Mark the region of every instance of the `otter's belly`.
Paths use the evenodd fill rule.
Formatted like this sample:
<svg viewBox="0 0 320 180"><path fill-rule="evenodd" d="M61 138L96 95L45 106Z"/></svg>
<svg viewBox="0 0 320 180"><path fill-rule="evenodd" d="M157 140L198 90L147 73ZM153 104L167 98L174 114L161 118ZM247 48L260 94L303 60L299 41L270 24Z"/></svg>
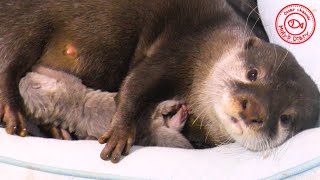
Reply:
<svg viewBox="0 0 320 180"><path fill-rule="evenodd" d="M110 52L103 54L96 52L88 53L88 51L82 53L83 46L78 44L76 39L69 38L72 37L66 33L61 35L54 36L44 51L44 52L40 59L39 64L56 70L60 70L76 76L81 79L83 84L91 88L112 92L118 91L123 80L127 74L129 68L130 58L129 53L125 53L120 47L118 52L124 52L125 55L116 54L115 52ZM97 50L101 48L97 48Z"/></svg>

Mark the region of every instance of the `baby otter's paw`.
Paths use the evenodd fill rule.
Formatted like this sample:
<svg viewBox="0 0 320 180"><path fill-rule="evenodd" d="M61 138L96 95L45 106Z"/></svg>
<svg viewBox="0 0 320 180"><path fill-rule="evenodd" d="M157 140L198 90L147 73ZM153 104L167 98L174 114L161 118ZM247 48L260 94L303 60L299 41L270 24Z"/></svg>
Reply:
<svg viewBox="0 0 320 180"><path fill-rule="evenodd" d="M182 105L181 107L176 114L174 114L171 118L170 117L167 121L168 128L169 127L173 129L176 129L177 131L181 131L183 128L187 120L188 114L188 110L186 105Z"/></svg>
<svg viewBox="0 0 320 180"><path fill-rule="evenodd" d="M55 134L54 138L58 139L67 140L73 140L73 138L72 138L70 133L66 130L61 128L53 127L52 130L53 132L54 130Z"/></svg>
<svg viewBox="0 0 320 180"><path fill-rule="evenodd" d="M0 117L5 126L6 132L9 134L16 134L22 137L25 137L27 134L27 129L25 120L25 116L22 111L7 103L4 103L0 101Z"/></svg>
<svg viewBox="0 0 320 180"><path fill-rule="evenodd" d="M46 136L46 137L55 139L66 140L73 140L72 136L71 135L67 130L57 127L54 126L50 124L45 124L47 125L40 125L39 127L41 130Z"/></svg>
<svg viewBox="0 0 320 180"><path fill-rule="evenodd" d="M186 108L186 102L183 100L167 100L162 102L157 106L156 111L157 113L162 115L162 116L171 118L173 116L181 109L181 107L185 106Z"/></svg>
<svg viewBox="0 0 320 180"><path fill-rule="evenodd" d="M168 100L159 104L157 110L158 116L161 115L167 126L172 129L179 131L181 131L184 126L188 116L188 109L186 104L185 101L181 100Z"/></svg>

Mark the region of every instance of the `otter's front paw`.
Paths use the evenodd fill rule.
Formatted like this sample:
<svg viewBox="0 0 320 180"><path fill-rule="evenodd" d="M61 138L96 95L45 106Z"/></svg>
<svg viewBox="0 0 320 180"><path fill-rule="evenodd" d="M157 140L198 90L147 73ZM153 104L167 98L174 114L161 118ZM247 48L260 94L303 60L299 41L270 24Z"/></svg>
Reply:
<svg viewBox="0 0 320 180"><path fill-rule="evenodd" d="M121 123L115 120L114 120L112 124L110 129L101 137L99 139L99 143L103 144L107 143L100 155L101 159L106 160L110 158L113 163L116 163L120 161L120 159L121 155L125 155L129 154L130 149L132 146L134 142L136 133L136 127L128 126Z"/></svg>
<svg viewBox="0 0 320 180"><path fill-rule="evenodd" d="M27 134L27 130L25 121L25 117L21 110L17 109L18 108L13 108L13 106L8 104L1 101L0 102L0 117L3 122L4 122L6 131L9 134L16 134L22 137L25 137Z"/></svg>

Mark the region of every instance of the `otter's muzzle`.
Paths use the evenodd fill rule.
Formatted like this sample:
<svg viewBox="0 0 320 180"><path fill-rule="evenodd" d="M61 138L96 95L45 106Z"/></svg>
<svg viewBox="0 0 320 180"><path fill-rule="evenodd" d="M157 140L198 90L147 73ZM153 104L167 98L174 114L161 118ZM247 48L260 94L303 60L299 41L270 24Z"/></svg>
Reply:
<svg viewBox="0 0 320 180"><path fill-rule="evenodd" d="M241 95L243 96L237 98L239 102L241 105L241 109L239 113L239 115L248 127L249 126L258 127L262 127L265 119L265 112L264 108L254 97L246 95L245 96Z"/></svg>

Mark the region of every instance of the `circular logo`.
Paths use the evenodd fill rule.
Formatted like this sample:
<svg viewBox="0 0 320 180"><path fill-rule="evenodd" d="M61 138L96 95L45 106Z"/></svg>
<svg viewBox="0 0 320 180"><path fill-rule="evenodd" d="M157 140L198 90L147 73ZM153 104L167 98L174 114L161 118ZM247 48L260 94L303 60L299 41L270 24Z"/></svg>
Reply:
<svg viewBox="0 0 320 180"><path fill-rule="evenodd" d="M314 33L316 25L315 17L314 16L312 12L306 7L302 5L298 4L292 4L285 7L278 13L275 24L278 35L285 41L288 43L293 44L300 44L305 42L311 38Z"/></svg>

